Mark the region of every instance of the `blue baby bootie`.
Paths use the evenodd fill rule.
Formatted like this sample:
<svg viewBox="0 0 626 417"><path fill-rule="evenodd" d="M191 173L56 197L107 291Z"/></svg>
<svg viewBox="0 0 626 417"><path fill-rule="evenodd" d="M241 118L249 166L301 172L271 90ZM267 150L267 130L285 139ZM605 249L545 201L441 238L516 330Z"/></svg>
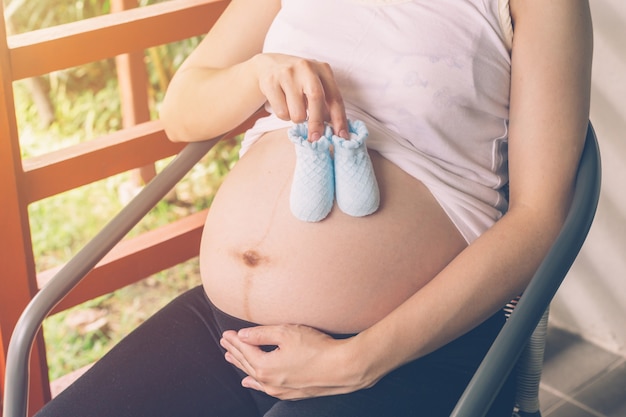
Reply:
<svg viewBox="0 0 626 417"><path fill-rule="evenodd" d="M373 213L378 209L380 201L379 189L370 158L365 145L365 141L368 135L368 130L362 121L349 121L349 129L350 139L347 140L335 135L331 136L334 149L335 191L338 206L344 213L357 217L366 216Z"/></svg>
<svg viewBox="0 0 626 417"><path fill-rule="evenodd" d="M326 127L325 135L315 142L308 142L308 125L306 122L292 126L288 132L289 139L295 144L296 162L290 197L290 208L294 216L300 220L308 222L318 222L325 218L332 209L334 202L334 180L333 165L330 150L332 132L330 127Z"/></svg>

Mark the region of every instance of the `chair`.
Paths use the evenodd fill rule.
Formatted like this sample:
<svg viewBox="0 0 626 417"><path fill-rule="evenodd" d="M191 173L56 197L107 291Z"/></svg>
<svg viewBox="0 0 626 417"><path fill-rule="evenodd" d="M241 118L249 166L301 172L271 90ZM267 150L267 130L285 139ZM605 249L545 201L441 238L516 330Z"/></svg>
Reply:
<svg viewBox="0 0 626 417"><path fill-rule="evenodd" d="M582 159L579 167L573 204L564 226L553 247L539 269L460 400L451 416L458 417L478 417L483 416L520 356L543 315L544 330L547 316L544 312L577 255L591 225L599 195L600 175L600 163L596 137L590 123ZM220 138L190 144L133 200L44 287L40 290L29 304L16 325L8 350L3 417L25 417L27 412L28 368L30 350L36 334L43 320L53 308L125 235L212 147ZM535 363L542 361L543 340L540 329L535 335L540 341L529 346ZM536 399L538 380L535 372L530 395ZM528 410L537 413L526 415L540 416L537 410Z"/></svg>

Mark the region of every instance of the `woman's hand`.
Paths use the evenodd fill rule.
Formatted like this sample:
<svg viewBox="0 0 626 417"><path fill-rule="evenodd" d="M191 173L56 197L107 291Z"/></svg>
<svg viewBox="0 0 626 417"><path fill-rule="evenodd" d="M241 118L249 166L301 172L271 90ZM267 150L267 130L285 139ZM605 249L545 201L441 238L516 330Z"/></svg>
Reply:
<svg viewBox="0 0 626 417"><path fill-rule="evenodd" d="M255 57L259 88L271 106L273 111L279 118L299 123L308 120L309 132L309 140L314 141L320 138L324 132L324 123L329 121L335 134L345 139L349 139L347 121L342 97L334 77L332 70L328 64L287 55L275 54L260 54Z"/></svg>
<svg viewBox="0 0 626 417"><path fill-rule="evenodd" d="M241 383L245 387L261 391L283 400L291 400L346 393L372 386L378 379L365 377L365 368L359 362L363 355L356 355L350 351L351 339L338 340L307 326L293 325L281 325L279 326L262 326L242 329L238 332L226 330L220 344L228 351L225 355L226 360L240 369L248 375ZM271 350L267 347L276 347Z"/></svg>

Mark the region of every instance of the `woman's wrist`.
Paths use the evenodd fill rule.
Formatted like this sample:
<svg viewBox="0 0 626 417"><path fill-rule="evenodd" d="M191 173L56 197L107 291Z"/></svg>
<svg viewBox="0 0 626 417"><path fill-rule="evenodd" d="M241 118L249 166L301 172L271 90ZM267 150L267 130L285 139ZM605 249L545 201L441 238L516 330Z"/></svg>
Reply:
<svg viewBox="0 0 626 417"><path fill-rule="evenodd" d="M362 333L346 340L346 343L342 346L342 350L340 368L345 372L344 376L347 385L353 386L355 390L368 388L372 386L392 369L387 369L384 352L378 350L378 345L368 342L369 338L367 334Z"/></svg>

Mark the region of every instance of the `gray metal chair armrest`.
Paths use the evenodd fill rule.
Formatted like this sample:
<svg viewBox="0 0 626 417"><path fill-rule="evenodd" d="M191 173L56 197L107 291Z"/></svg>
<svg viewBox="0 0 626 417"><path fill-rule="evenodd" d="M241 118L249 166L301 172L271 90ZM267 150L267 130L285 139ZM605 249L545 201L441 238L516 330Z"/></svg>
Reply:
<svg viewBox="0 0 626 417"><path fill-rule="evenodd" d="M572 204L564 225L554 244L535 274L509 319L502 329L453 411L450 417L483 417L487 412L495 397L516 363L529 338L570 268L585 240L594 218L599 197L601 178L601 167L599 150L594 130L590 122L588 129L585 146L578 170Z"/></svg>
<svg viewBox="0 0 626 417"><path fill-rule="evenodd" d="M25 417L27 413L29 375L28 371L30 354L35 336L47 315L82 278L140 221L224 135L207 141L188 144L168 166L160 173L81 250L36 294L18 320L9 344L6 364L5 387L3 411L3 417Z"/></svg>

